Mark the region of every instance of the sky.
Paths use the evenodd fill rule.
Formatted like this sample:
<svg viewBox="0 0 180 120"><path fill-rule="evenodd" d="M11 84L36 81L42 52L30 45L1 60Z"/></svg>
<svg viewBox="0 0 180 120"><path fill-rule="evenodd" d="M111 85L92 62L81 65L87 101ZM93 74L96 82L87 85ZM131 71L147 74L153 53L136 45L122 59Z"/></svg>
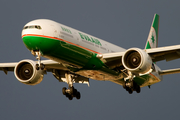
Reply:
<svg viewBox="0 0 180 120"><path fill-rule="evenodd" d="M159 47L180 44L180 21L180 13L179 0L151 0L70 0L17 0L0 0L0 62L17 62L24 59L30 59L35 60L35 58L25 46L22 41L21 36L22 27L31 20L43 18L44 19L50 19L63 24L84 32L102 39L127 49L133 47L144 49L154 14L156 13L160 15L159 38ZM162 82L152 85L150 89L147 87L142 88L140 94L135 93L131 95L126 92L121 86L111 82L90 80L90 86L79 84L74 85L76 89L81 92L81 99L69 101L62 93L62 88L67 87L67 83L61 83L56 80L51 73L45 74L43 81L39 84L35 86L31 86L25 85L16 80L13 72L9 72L7 76L1 70L0 75L0 120L10 120L14 119L19 120L57 120L62 119L70 120L74 119L83 120L117 120L121 119L132 120L160 120L179 119L180 96L179 91L180 80L179 78L180 74L168 75L164 76ZM169 62L163 61L156 63L161 69L180 68L180 60L174 60Z"/></svg>

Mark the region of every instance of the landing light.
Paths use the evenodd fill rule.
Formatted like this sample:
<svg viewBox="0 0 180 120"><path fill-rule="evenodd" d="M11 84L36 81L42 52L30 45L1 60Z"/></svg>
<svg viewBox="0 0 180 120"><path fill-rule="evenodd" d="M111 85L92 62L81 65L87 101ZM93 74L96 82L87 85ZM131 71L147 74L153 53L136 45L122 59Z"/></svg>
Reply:
<svg viewBox="0 0 180 120"><path fill-rule="evenodd" d="M102 54L98 54L96 57L100 59L104 57L103 56Z"/></svg>

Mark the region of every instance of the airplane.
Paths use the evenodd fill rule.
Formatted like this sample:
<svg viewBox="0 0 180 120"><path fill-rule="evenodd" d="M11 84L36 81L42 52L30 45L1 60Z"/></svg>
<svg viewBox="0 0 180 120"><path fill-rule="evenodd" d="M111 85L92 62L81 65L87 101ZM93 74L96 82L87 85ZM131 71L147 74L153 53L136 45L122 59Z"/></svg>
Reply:
<svg viewBox="0 0 180 120"><path fill-rule="evenodd" d="M137 48L133 48L125 49L116 45L110 43L101 39L85 33L64 25L51 20L45 19L39 19L31 21L24 26L22 32L22 38L23 42L31 54L35 56L37 60L24 59L18 62L6 63L0 63L0 70L7 74L9 70L13 72L17 80L27 85L37 85L42 81L44 76L47 72L51 72L54 76L59 82L64 82L68 84L68 88L64 87L62 88L62 92L70 101L74 98L80 99L81 95L79 91L74 88L73 84L78 83L89 84L89 79L97 80L102 81L110 81L120 85L131 95L135 90L137 93L141 93L141 88L147 86L149 87L154 84L162 81L162 76L165 75L177 73L180 73L180 68L166 70L162 70L158 67L156 63L163 60L169 61L174 60L180 58L180 45L169 46L165 47L158 47L159 14L155 14L152 23L145 47L144 49ZM42 57L48 60L41 60Z"/></svg>

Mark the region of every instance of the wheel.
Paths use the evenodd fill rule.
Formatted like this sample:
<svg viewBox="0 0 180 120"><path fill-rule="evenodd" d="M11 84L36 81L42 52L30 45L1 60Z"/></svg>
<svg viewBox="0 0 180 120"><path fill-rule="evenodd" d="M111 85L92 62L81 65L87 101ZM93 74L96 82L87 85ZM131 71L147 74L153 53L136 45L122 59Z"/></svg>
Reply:
<svg viewBox="0 0 180 120"><path fill-rule="evenodd" d="M69 93L66 93L65 95L68 99L70 95L69 94Z"/></svg>
<svg viewBox="0 0 180 120"><path fill-rule="evenodd" d="M79 99L81 98L81 96L80 92L77 92L76 94L76 98Z"/></svg>
<svg viewBox="0 0 180 120"><path fill-rule="evenodd" d="M45 66L42 62L40 66L41 70L44 70Z"/></svg>
<svg viewBox="0 0 180 120"><path fill-rule="evenodd" d="M74 92L74 87L70 87L70 94L72 94L73 96Z"/></svg>
<svg viewBox="0 0 180 120"><path fill-rule="evenodd" d="M133 93L133 89L131 88L130 87L128 91L130 95L131 94Z"/></svg>
<svg viewBox="0 0 180 120"><path fill-rule="evenodd" d="M134 83L134 91L137 91L135 92L140 93L141 89L139 85L138 84L134 82L133 85Z"/></svg>
<svg viewBox="0 0 180 120"><path fill-rule="evenodd" d="M77 92L78 92L76 88L75 90L74 88L73 95L76 96Z"/></svg>
<svg viewBox="0 0 180 120"><path fill-rule="evenodd" d="M68 97L69 100L72 100L73 98L70 94Z"/></svg>
<svg viewBox="0 0 180 120"><path fill-rule="evenodd" d="M129 91L129 88L127 87L125 87L126 91Z"/></svg>
<svg viewBox="0 0 180 120"><path fill-rule="evenodd" d="M137 93L140 93L141 91L141 89L139 85L137 85L136 90Z"/></svg>
<svg viewBox="0 0 180 120"><path fill-rule="evenodd" d="M126 88L126 84L125 83L122 85L125 90Z"/></svg>
<svg viewBox="0 0 180 120"><path fill-rule="evenodd" d="M63 87L62 91L63 95L66 95L66 87Z"/></svg>
<svg viewBox="0 0 180 120"><path fill-rule="evenodd" d="M36 64L36 70L39 70L39 64Z"/></svg>

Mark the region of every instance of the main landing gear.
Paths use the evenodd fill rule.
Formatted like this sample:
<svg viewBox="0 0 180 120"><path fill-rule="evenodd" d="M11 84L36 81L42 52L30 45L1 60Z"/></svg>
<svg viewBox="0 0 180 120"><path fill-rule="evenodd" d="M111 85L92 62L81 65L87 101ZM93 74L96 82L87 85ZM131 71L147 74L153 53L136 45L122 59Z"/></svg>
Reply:
<svg viewBox="0 0 180 120"><path fill-rule="evenodd" d="M70 100L72 100L74 96L75 97L78 99L80 99L81 95L80 92L76 91L78 90L73 87L70 87L68 90L65 86L62 90L63 95L64 95Z"/></svg>
<svg viewBox="0 0 180 120"><path fill-rule="evenodd" d="M81 95L79 91L76 91L78 90L73 87L73 83L75 79L75 76L69 72L65 72L65 77L67 85L68 83L69 88L67 89L65 86L62 90L63 95L64 95L70 100L71 100L75 97L78 99L82 98L81 97Z"/></svg>
<svg viewBox="0 0 180 120"><path fill-rule="evenodd" d="M137 91L135 92L140 93L141 91L141 89L139 85L133 81L128 81L130 82L125 82L123 86L124 89L130 93L128 94L132 94L134 90L135 91Z"/></svg>

